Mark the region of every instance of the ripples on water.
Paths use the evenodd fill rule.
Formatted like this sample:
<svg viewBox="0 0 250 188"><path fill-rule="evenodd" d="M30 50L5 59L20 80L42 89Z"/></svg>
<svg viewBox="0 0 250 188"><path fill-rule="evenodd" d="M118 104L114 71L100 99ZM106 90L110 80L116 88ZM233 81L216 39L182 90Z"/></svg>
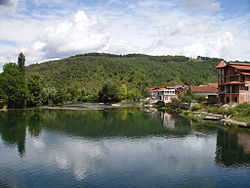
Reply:
<svg viewBox="0 0 250 188"><path fill-rule="evenodd" d="M224 127L213 123L202 123L159 112L149 113L135 109L124 108L99 111L52 111L46 110L23 112L0 113L0 187L110 187L213 187L249 187L250 141L250 134L246 131Z"/></svg>

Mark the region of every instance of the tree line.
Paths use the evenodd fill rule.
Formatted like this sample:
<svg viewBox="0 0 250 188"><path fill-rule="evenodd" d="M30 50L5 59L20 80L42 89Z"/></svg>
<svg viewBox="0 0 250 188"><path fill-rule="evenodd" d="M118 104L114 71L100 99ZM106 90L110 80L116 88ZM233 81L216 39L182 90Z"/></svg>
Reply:
<svg viewBox="0 0 250 188"><path fill-rule="evenodd" d="M4 65L2 74L0 72L0 108L3 108L5 106L12 109L19 108L32 107L41 105L56 104L63 104L67 102L99 102L110 103L124 101L137 102L140 98L144 97L141 92L136 89L129 90L125 84L119 85L108 80L103 85L102 89L95 93L90 94L85 87L77 88L73 87L63 88L57 88L52 86L37 72L27 73L25 65L25 57L23 53L20 53L18 57L17 63L8 63Z"/></svg>

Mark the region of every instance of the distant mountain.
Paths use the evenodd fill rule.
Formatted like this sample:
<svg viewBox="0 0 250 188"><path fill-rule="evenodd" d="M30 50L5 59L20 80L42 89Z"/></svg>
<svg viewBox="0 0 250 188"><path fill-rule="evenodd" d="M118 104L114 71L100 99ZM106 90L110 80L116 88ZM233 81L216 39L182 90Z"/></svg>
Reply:
<svg viewBox="0 0 250 188"><path fill-rule="evenodd" d="M108 80L110 80L118 84L126 84L130 89L135 88L142 91L148 87L163 86L170 85L174 83L180 83L188 85L194 85L205 84L209 82L217 82L217 76L215 66L222 60L215 58L200 57L196 59L191 59L184 56L152 56L140 54L118 55L98 53L90 53L88 54L78 55L63 59L37 64L31 65L27 67L28 72L39 72L46 81L52 86L59 88L66 88L73 87L79 89L85 88L89 93L93 94L100 90L104 83Z"/></svg>

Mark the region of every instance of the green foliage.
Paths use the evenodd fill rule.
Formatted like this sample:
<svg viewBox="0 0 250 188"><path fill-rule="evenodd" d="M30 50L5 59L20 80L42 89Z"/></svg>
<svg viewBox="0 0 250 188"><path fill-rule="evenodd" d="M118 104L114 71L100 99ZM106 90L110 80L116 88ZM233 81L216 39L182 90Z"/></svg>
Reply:
<svg viewBox="0 0 250 188"><path fill-rule="evenodd" d="M48 83L49 86L54 87L58 89L62 88L66 90L70 87L80 90L85 87L89 95L93 96L100 91L107 80L111 81L119 86L126 85L128 91L135 89L139 91L141 96L145 94L145 88L160 86L166 86L173 83L193 85L205 84L209 82L217 82L217 75L215 67L221 59L194 60L183 56L152 56L140 54L117 55L109 54L92 53L87 54L79 55L60 60L37 64L27 67L27 72L39 72Z"/></svg>
<svg viewBox="0 0 250 188"><path fill-rule="evenodd" d="M62 104L67 100L68 96L66 92L62 89L59 89L56 93L52 100L54 102L52 103L58 104ZM72 97L71 95L70 97Z"/></svg>
<svg viewBox="0 0 250 188"><path fill-rule="evenodd" d="M204 96L200 96L194 95L194 101L195 99L198 103L202 103L207 102L207 100Z"/></svg>
<svg viewBox="0 0 250 188"><path fill-rule="evenodd" d="M240 121L242 121L250 123L250 104L244 103L245 104L240 104L236 106L234 110L235 112L232 117L234 119Z"/></svg>
<svg viewBox="0 0 250 188"><path fill-rule="evenodd" d="M16 64L12 63L10 63L5 65L3 69L3 73L1 73L1 80L0 89L2 92L2 98L4 95L5 99L4 100L8 107L11 108L22 108L26 106L26 103L28 95L27 83L26 82L25 76L21 71Z"/></svg>
<svg viewBox="0 0 250 188"><path fill-rule="evenodd" d="M99 92L99 101L101 102L110 103L114 102L118 102L120 101L119 96L119 90L117 86L117 85L110 81L107 81L103 86L103 87Z"/></svg>
<svg viewBox="0 0 250 188"><path fill-rule="evenodd" d="M142 96L139 90L134 89L134 90L129 91L128 94L128 98L131 102L135 103L139 101L142 97Z"/></svg>
<svg viewBox="0 0 250 188"><path fill-rule="evenodd" d="M34 106L41 105L43 101L42 90L43 92L44 85L45 85L43 80L39 74L37 73L34 73L30 74L27 80L27 84L29 93L28 100L27 102L28 106Z"/></svg>
<svg viewBox="0 0 250 188"><path fill-rule="evenodd" d="M24 73L25 71L25 57L23 53L21 52L18 57L18 63L17 64L20 70L20 71Z"/></svg>
<svg viewBox="0 0 250 188"><path fill-rule="evenodd" d="M122 84L119 90L119 96L120 100L124 100L127 99L128 95L128 92L127 87L124 83L123 86Z"/></svg>
<svg viewBox="0 0 250 188"><path fill-rule="evenodd" d="M200 104L196 104L192 106L191 110L193 111L197 111L202 109L202 105Z"/></svg>
<svg viewBox="0 0 250 188"><path fill-rule="evenodd" d="M57 90L53 87L45 87L44 89L43 87L42 93L43 103L48 104L53 104L53 100L54 102L57 94Z"/></svg>
<svg viewBox="0 0 250 188"><path fill-rule="evenodd" d="M80 91L73 87L71 87L67 89L68 99L70 101L77 101L78 97L80 97L81 93Z"/></svg>
<svg viewBox="0 0 250 188"><path fill-rule="evenodd" d="M192 101L193 99L194 101L195 97L194 92L193 94L190 88L184 93L183 93L179 96L179 100L183 103L191 103Z"/></svg>

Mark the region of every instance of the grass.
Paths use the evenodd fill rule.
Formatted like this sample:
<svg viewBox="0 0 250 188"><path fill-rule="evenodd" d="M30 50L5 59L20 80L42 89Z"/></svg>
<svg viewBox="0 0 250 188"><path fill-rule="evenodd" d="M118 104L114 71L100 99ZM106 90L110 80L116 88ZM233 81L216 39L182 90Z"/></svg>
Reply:
<svg viewBox="0 0 250 188"><path fill-rule="evenodd" d="M234 109L234 113L233 113L231 118L234 120L250 123L250 104L244 103L245 104L240 104L235 107Z"/></svg>

